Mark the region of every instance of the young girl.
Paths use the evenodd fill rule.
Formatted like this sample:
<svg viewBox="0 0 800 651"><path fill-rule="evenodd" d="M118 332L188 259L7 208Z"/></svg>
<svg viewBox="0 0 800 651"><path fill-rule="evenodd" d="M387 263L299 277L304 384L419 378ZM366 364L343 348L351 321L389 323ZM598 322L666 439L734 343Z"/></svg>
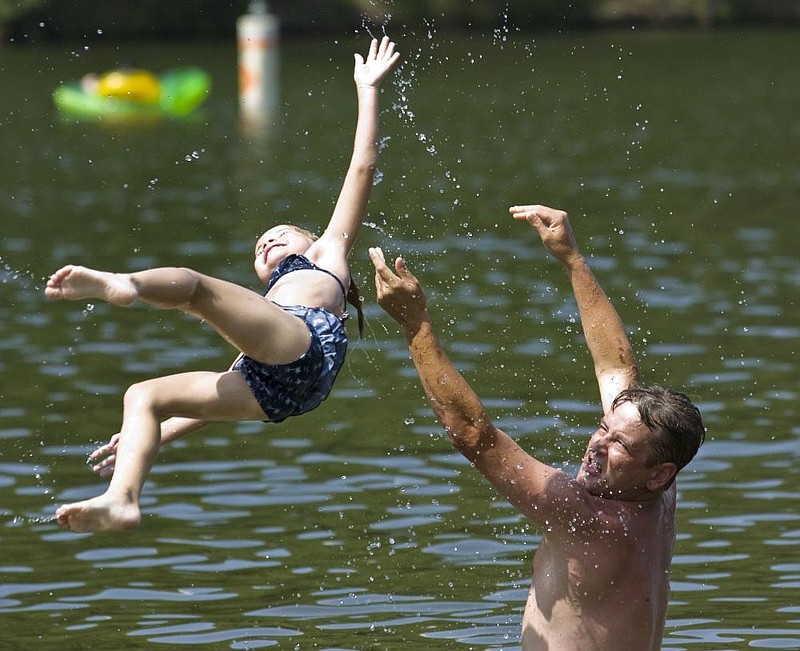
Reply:
<svg viewBox="0 0 800 651"><path fill-rule="evenodd" d="M139 497L160 445L196 430L209 422L231 420L264 420L274 422L314 409L327 397L344 359L347 342L344 326L347 288L352 286L347 259L366 212L377 160L379 87L399 59L394 43L385 36L380 43L373 38L366 59L355 53L354 77L358 100L358 116L352 158L328 226L319 239L303 229L287 225L274 226L259 238L255 247L255 272L266 288L263 296L243 287L184 268L157 268L134 273L112 273L69 265L52 274L44 291L47 298L74 300L97 298L122 307L140 301L159 308L180 310L205 321L241 353L227 372L190 372L152 379L130 386L125 395L121 432L93 453L89 460L101 460L93 469L102 476L113 475L105 493L90 500L61 506L56 513L57 522L74 531L130 530L140 524Z"/></svg>

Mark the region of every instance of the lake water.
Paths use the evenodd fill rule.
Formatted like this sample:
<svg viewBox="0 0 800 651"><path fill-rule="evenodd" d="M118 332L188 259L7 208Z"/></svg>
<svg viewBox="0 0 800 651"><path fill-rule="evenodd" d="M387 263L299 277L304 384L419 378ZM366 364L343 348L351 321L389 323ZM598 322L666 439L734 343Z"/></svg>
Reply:
<svg viewBox="0 0 800 651"><path fill-rule="evenodd" d="M257 288L250 264L254 238L271 225L288 221L317 229L329 216L350 152L354 115L351 37L283 43L281 112L268 132L255 134L240 127L236 101L236 55L232 45L10 47L0 52L2 220L0 252L0 648L5 649L454 649L518 649L520 620L538 534L453 452L425 402L397 329L375 304L367 246L404 254L425 285L442 340L501 426L547 462L573 470L598 416L596 389L564 273L546 256L535 235L506 215L512 203L542 203L567 209L584 250L630 328L646 380L686 389L702 407L708 441L679 482L678 533L664 650L800 649L800 439L798 416L800 265L796 220L800 184L797 32L522 34L509 31L454 37L431 28L417 34L394 34L405 61L383 94L384 148L367 222L351 261L367 300L368 334L356 337L331 399L315 412L279 425L226 424L208 428L164 450L145 489L143 526L127 535L76 535L47 522L58 504L99 494L104 486L84 466L85 454L118 430L123 389L139 379L186 369L223 369L234 354L205 326L176 313L44 300L44 278L65 262L124 271L155 265L185 265ZM188 121L121 125L75 123L58 117L49 98L56 84L122 60L157 69L196 63L211 72L215 88L202 116Z"/></svg>

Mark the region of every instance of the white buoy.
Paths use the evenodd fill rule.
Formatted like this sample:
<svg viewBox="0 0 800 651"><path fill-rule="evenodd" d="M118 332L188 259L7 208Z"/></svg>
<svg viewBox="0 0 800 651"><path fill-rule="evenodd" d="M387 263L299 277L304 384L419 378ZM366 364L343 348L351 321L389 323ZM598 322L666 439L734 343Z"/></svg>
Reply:
<svg viewBox="0 0 800 651"><path fill-rule="evenodd" d="M236 24L237 29L240 115L245 122L258 125L266 122L277 111L279 98L279 22L277 16L270 14L267 3L262 0L253 0L248 7L248 13L239 17Z"/></svg>

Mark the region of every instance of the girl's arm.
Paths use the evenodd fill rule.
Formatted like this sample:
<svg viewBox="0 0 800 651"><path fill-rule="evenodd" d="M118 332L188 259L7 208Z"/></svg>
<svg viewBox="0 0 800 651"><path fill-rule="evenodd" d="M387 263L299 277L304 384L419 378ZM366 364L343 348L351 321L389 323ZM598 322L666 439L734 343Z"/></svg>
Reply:
<svg viewBox="0 0 800 651"><path fill-rule="evenodd" d="M329 223L322 236L313 247L325 256L331 249L338 258L346 260L365 217L369 196L373 185L378 153L378 133L380 84L393 68L400 56L395 50L395 44L385 35L379 44L377 39L372 40L366 61L359 52L355 54L354 80L356 85L358 104L358 115L351 160L339 196Z"/></svg>

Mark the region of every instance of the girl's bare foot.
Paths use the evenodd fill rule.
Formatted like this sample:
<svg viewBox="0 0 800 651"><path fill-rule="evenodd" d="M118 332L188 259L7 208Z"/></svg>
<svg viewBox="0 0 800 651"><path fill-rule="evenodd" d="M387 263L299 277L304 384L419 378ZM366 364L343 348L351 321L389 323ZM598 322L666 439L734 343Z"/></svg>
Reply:
<svg viewBox="0 0 800 651"><path fill-rule="evenodd" d="M97 298L118 306L129 306L137 299L138 294L136 288L127 274L121 274L99 271L80 266L68 265L56 271L48 280L45 290L46 297L53 299L78 300L88 298Z"/></svg>
<svg viewBox="0 0 800 651"><path fill-rule="evenodd" d="M128 501L120 501L106 493L90 500L60 506L56 513L56 518L59 524L75 532L125 531L136 528L140 523L141 517L138 505Z"/></svg>

